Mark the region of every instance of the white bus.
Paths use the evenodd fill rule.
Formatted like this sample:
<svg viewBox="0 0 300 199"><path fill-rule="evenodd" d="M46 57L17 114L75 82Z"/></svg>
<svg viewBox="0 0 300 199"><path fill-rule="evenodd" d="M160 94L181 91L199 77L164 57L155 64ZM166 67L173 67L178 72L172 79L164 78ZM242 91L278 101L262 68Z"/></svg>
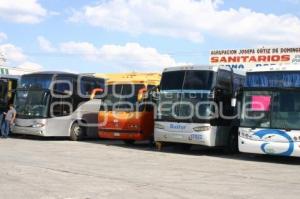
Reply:
<svg viewBox="0 0 300 199"><path fill-rule="evenodd" d="M65 136L71 138L71 140L79 140L86 136L97 136L97 122L99 109L101 100L99 99L90 100L91 95L93 90L98 89L104 89L104 79L96 78L92 76L82 75L60 72L41 72L37 73L27 74L22 76L18 87L16 91L14 104L17 111L17 118L14 126L11 131L16 134L22 134L49 137ZM90 128L89 124L95 124Z"/></svg>
<svg viewBox="0 0 300 199"><path fill-rule="evenodd" d="M158 149L160 149L164 143L175 143L188 148L192 145L201 145L211 147L224 147L229 152L235 152L238 148L238 128L233 125L233 120L235 107L231 103L235 96L236 91L241 88L244 82L245 76L244 72L240 70L232 69L228 67L202 66L184 66L182 67L174 67L168 68L163 71L157 103L158 109L155 124L154 137Z"/></svg>
<svg viewBox="0 0 300 199"><path fill-rule="evenodd" d="M263 154L286 156L300 156L300 71L299 66L274 66L273 68L267 67L257 68L247 73L246 82L245 86L239 96L241 103L241 110L239 134L239 150L246 153Z"/></svg>

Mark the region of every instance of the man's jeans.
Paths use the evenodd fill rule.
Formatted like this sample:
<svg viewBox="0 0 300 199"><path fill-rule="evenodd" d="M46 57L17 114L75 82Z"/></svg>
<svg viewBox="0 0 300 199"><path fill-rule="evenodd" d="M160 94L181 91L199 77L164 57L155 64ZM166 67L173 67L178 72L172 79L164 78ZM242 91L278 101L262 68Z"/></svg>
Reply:
<svg viewBox="0 0 300 199"><path fill-rule="evenodd" d="M2 132L2 137L3 137L7 138L9 134L10 130L10 121L5 120L2 125L2 130L1 128Z"/></svg>

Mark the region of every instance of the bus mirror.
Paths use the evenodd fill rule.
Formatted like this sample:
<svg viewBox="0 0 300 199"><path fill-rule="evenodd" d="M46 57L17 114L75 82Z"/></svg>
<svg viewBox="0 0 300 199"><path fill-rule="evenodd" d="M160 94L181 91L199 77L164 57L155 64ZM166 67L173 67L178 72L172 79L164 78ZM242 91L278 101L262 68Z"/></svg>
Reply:
<svg viewBox="0 0 300 199"><path fill-rule="evenodd" d="M139 90L137 98L137 101L140 102L142 101L147 91L147 89L145 88L143 88Z"/></svg>
<svg viewBox="0 0 300 199"><path fill-rule="evenodd" d="M91 101L92 99L96 99L94 98L98 95L95 95L100 93L100 96L104 91L104 89L100 88L95 88L97 89L93 89L93 90L90 97Z"/></svg>
<svg viewBox="0 0 300 199"><path fill-rule="evenodd" d="M157 99L159 95L159 92L155 91L153 91L152 93L151 91L151 96L153 99Z"/></svg>
<svg viewBox="0 0 300 199"><path fill-rule="evenodd" d="M236 98L232 98L231 101L231 105L232 107L236 107L237 101L237 99Z"/></svg>

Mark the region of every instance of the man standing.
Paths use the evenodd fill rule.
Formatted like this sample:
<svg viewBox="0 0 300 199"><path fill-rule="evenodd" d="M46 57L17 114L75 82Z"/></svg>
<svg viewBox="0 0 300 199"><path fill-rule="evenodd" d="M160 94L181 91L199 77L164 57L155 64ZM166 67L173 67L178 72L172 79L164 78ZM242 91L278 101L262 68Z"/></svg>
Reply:
<svg viewBox="0 0 300 199"><path fill-rule="evenodd" d="M9 107L9 109L7 113L4 112L3 114L5 115L5 120L2 125L2 138L7 138L9 134L11 126L12 124L13 126L16 116L16 111L12 104Z"/></svg>

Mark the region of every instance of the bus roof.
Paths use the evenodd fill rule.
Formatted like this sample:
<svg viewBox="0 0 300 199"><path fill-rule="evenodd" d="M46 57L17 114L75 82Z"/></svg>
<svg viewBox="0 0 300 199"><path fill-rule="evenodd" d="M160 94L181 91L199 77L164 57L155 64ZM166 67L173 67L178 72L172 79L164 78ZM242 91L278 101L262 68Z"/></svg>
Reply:
<svg viewBox="0 0 300 199"><path fill-rule="evenodd" d="M91 74L84 74L86 73L80 74L72 73L68 72L56 71L40 71L42 72L38 72L30 73L22 75L23 76L38 75L68 75L77 76L90 77L97 78L97 77Z"/></svg>
<svg viewBox="0 0 300 199"><path fill-rule="evenodd" d="M273 66L265 66L253 68L248 70L247 73L250 72L248 73L257 72L277 72L275 71L279 72L290 71L290 72L292 71L299 72L300 70L300 65L275 65Z"/></svg>
<svg viewBox="0 0 300 199"><path fill-rule="evenodd" d="M228 71L232 71L237 74L246 76L245 75L245 70L241 69L231 69L230 67L226 66L222 66L204 65L183 65L185 66L180 66L165 68L163 72L179 71L184 70L195 70L212 71L216 72L220 69L226 70Z"/></svg>
<svg viewBox="0 0 300 199"><path fill-rule="evenodd" d="M95 74L96 77L101 77L107 79L107 83L109 84L116 83L120 83L124 82L130 83L137 83L146 84L159 85L161 77L161 74L157 73L138 73L132 72L134 73L123 73L105 74Z"/></svg>
<svg viewBox="0 0 300 199"><path fill-rule="evenodd" d="M246 88L300 88L300 84L299 80L300 76L300 65L283 65L281 66L259 67L247 72L246 80L245 85Z"/></svg>
<svg viewBox="0 0 300 199"><path fill-rule="evenodd" d="M16 80L20 79L20 76L16 75L0 75L0 79L11 79Z"/></svg>

